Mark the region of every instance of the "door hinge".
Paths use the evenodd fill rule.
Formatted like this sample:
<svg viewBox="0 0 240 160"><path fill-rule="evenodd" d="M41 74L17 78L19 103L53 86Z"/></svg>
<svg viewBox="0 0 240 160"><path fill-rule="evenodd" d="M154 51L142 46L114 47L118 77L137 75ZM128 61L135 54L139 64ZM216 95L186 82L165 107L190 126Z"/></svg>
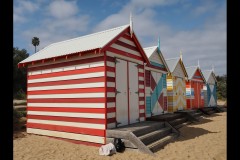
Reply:
<svg viewBox="0 0 240 160"><path fill-rule="evenodd" d="M115 57L115 64L121 62L119 61L118 61Z"/></svg>
<svg viewBox="0 0 240 160"><path fill-rule="evenodd" d="M116 90L115 89L115 94L122 93L120 91Z"/></svg>

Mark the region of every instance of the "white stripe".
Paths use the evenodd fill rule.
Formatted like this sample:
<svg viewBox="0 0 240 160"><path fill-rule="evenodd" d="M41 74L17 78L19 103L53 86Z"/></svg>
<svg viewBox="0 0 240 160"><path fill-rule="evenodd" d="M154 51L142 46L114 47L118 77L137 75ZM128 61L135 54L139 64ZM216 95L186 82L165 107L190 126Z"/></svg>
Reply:
<svg viewBox="0 0 240 160"><path fill-rule="evenodd" d="M140 101L139 103L140 105L144 105L144 101Z"/></svg>
<svg viewBox="0 0 240 160"><path fill-rule="evenodd" d="M113 57L121 58L121 59L133 62L140 64L144 65L143 64L143 61L142 61L132 58L120 55L113 52L108 51L106 52L108 56Z"/></svg>
<svg viewBox="0 0 240 160"><path fill-rule="evenodd" d="M107 82L107 87L115 87L115 83L113 82Z"/></svg>
<svg viewBox="0 0 240 160"><path fill-rule="evenodd" d="M107 95L107 97L115 97L115 93L113 92L108 92Z"/></svg>
<svg viewBox="0 0 240 160"><path fill-rule="evenodd" d="M27 133L31 133L36 134L43 135L56 137L69 139L85 141L90 142L99 143L104 144L104 137L96 136L86 135L73 133L63 132L55 131L45 130L39 129L27 128Z"/></svg>
<svg viewBox="0 0 240 160"><path fill-rule="evenodd" d="M28 103L27 106L30 107L66 107L81 108L105 108L105 103ZM110 102L113 103L115 102Z"/></svg>
<svg viewBox="0 0 240 160"><path fill-rule="evenodd" d="M107 113L107 118L112 118L116 117L116 113L114 112L110 113Z"/></svg>
<svg viewBox="0 0 240 160"><path fill-rule="evenodd" d="M145 94L147 95L145 96L151 96L150 92L149 92Z"/></svg>
<svg viewBox="0 0 240 160"><path fill-rule="evenodd" d="M63 66L62 68L54 68L53 67L52 72L60 72L64 70Z"/></svg>
<svg viewBox="0 0 240 160"><path fill-rule="evenodd" d="M140 109L140 113L145 113L144 109Z"/></svg>
<svg viewBox="0 0 240 160"><path fill-rule="evenodd" d="M66 80L77 79L90 78L95 77L99 77L104 76L104 72L97 72L93 73L79 74L74 75L62 76L54 77L44 78L34 79L28 80L28 83L46 82L55 81Z"/></svg>
<svg viewBox="0 0 240 160"><path fill-rule="evenodd" d="M52 72L51 69L46 69L48 70L44 70L43 69L42 74L48 73L51 73Z"/></svg>
<svg viewBox="0 0 240 160"><path fill-rule="evenodd" d="M141 116L140 121L146 121L144 119L146 118L142 117Z"/></svg>
<svg viewBox="0 0 240 160"><path fill-rule="evenodd" d="M64 72L65 71L74 70L76 69L76 64L75 66L71 66L63 67Z"/></svg>
<svg viewBox="0 0 240 160"><path fill-rule="evenodd" d="M114 44L111 45L111 47L117 49L131 54L134 55L141 57L141 54L138 52L127 48L114 43Z"/></svg>
<svg viewBox="0 0 240 160"><path fill-rule="evenodd" d="M42 64L37 64L31 65L33 64L28 65L28 69L29 68L40 66L44 66L52 64L57 64L65 62L74 62L72 61L87 59L97 57L103 56L102 52L101 54L90 54L92 53L89 54L82 56L72 58L68 59L57 60L54 62L55 61L40 63ZM91 52L93 53L95 52Z"/></svg>
<svg viewBox="0 0 240 160"><path fill-rule="evenodd" d="M63 126L78 127L84 128L99 129L105 129L105 125L104 124L100 124L86 123L70 122L58 121L46 120L32 119L28 119L27 122L30 123L38 123L43 124L58 125Z"/></svg>
<svg viewBox="0 0 240 160"><path fill-rule="evenodd" d="M135 43L123 37L119 37L121 38L117 39L123 42L133 46L136 47L136 45L134 44Z"/></svg>
<svg viewBox="0 0 240 160"><path fill-rule="evenodd" d="M100 87L104 87L104 82L99 82L95 83L90 83L76 84L60 85L53 86L49 86L35 87L28 87L28 91L44 90L48 90L61 89L68 89L83 88L89 88Z"/></svg>
<svg viewBox="0 0 240 160"><path fill-rule="evenodd" d="M45 112L37 111L28 111L28 115L42 115L57 116L73 117L91 118L95 118L104 119L105 117L105 115L104 114L100 114L84 113L78 113L62 112L47 112L43 111Z"/></svg>
<svg viewBox="0 0 240 160"><path fill-rule="evenodd" d="M140 73L144 73L144 70L140 68L139 71Z"/></svg>
<svg viewBox="0 0 240 160"><path fill-rule="evenodd" d="M115 67L115 63L113 62L111 62L107 61L107 66L114 67Z"/></svg>
<svg viewBox="0 0 240 160"><path fill-rule="evenodd" d="M93 67L97 67L104 66L104 62L102 61L98 62L96 62L90 63L90 68Z"/></svg>
<svg viewBox="0 0 240 160"><path fill-rule="evenodd" d="M52 94L36 95L28 95L28 99L34 99L49 98L90 98L97 97L95 98L101 97L105 97L105 93L78 93L76 94Z"/></svg>
<svg viewBox="0 0 240 160"><path fill-rule="evenodd" d="M139 96L140 97L144 97L144 93L140 93Z"/></svg>
<svg viewBox="0 0 240 160"><path fill-rule="evenodd" d="M29 72L31 76L32 75L42 74L42 72L40 71L32 71L34 72Z"/></svg>
<svg viewBox="0 0 240 160"><path fill-rule="evenodd" d="M113 72L107 72L107 76L110 77L115 77L115 73Z"/></svg>
<svg viewBox="0 0 240 160"><path fill-rule="evenodd" d="M144 87L144 85L139 85L139 88L143 89Z"/></svg>
<svg viewBox="0 0 240 160"><path fill-rule="evenodd" d="M114 121L113 123L111 123L107 124L107 129L116 128L116 125Z"/></svg>
<svg viewBox="0 0 240 160"><path fill-rule="evenodd" d="M139 76L139 80L142 81L144 81L144 77Z"/></svg>
<svg viewBox="0 0 240 160"><path fill-rule="evenodd" d="M115 107L115 102L108 102L107 104L107 108L110 108Z"/></svg>

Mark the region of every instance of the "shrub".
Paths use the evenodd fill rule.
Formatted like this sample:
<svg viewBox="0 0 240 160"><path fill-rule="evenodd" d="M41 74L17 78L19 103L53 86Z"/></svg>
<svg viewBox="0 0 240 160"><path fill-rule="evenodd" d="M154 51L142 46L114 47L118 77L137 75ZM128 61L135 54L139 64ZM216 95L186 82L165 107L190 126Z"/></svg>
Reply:
<svg viewBox="0 0 240 160"><path fill-rule="evenodd" d="M15 98L21 100L25 100L26 98L26 93L21 89L16 93Z"/></svg>
<svg viewBox="0 0 240 160"><path fill-rule="evenodd" d="M20 118L25 117L26 117L26 111L18 111L15 109L13 109L13 130L18 130L22 127L21 126Z"/></svg>

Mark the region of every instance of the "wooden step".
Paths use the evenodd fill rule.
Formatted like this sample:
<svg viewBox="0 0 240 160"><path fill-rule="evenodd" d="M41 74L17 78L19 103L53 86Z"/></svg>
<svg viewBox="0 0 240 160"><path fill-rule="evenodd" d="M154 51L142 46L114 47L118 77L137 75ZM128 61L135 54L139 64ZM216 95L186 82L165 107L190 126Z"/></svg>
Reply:
<svg viewBox="0 0 240 160"><path fill-rule="evenodd" d="M170 133L171 133L172 129L169 127L164 127L166 128L162 128L153 132L151 132L147 134L143 135L139 137L138 138L146 145L147 145L162 138L163 137L164 137Z"/></svg>
<svg viewBox="0 0 240 160"><path fill-rule="evenodd" d="M203 110L207 112L211 110L214 110L210 107L204 107Z"/></svg>
<svg viewBox="0 0 240 160"><path fill-rule="evenodd" d="M194 117L198 117L202 115L202 113L201 112L197 112L193 114Z"/></svg>
<svg viewBox="0 0 240 160"><path fill-rule="evenodd" d="M183 128L182 127L187 125L191 123L192 122L188 121L183 123L176 125L178 126L173 126L177 129Z"/></svg>
<svg viewBox="0 0 240 160"><path fill-rule="evenodd" d="M151 151L155 152L159 149L163 147L167 144L173 140L177 137L177 134L176 133L172 133L168 135L161 139L159 139L159 140L152 143L147 146Z"/></svg>
<svg viewBox="0 0 240 160"><path fill-rule="evenodd" d="M214 113L217 113L213 110L209 111L208 112L209 116L210 115Z"/></svg>
<svg viewBox="0 0 240 160"><path fill-rule="evenodd" d="M134 134L138 137L146 134L160 129L165 127L164 123L160 122L156 124L148 127L144 127L144 128L133 131L133 135Z"/></svg>
<svg viewBox="0 0 240 160"><path fill-rule="evenodd" d="M123 141L126 148L130 148L137 149L137 145L136 147L131 141L125 139L121 139L122 141L122 143ZM114 143L114 138L106 138L106 144L110 143Z"/></svg>
<svg viewBox="0 0 240 160"><path fill-rule="evenodd" d="M175 126L179 124L183 123L187 121L187 118L183 117L184 118L179 118L169 122L172 126Z"/></svg>

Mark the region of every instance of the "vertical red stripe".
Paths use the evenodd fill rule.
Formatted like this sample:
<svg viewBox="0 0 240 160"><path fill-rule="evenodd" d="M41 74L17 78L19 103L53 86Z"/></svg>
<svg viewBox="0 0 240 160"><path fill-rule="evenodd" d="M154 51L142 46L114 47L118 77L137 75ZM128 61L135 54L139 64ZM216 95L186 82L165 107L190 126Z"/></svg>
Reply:
<svg viewBox="0 0 240 160"><path fill-rule="evenodd" d="M106 144L106 136L107 122L107 74L106 76L107 71L106 56L106 51L104 51L104 74L105 88L105 123L104 138L104 144Z"/></svg>

